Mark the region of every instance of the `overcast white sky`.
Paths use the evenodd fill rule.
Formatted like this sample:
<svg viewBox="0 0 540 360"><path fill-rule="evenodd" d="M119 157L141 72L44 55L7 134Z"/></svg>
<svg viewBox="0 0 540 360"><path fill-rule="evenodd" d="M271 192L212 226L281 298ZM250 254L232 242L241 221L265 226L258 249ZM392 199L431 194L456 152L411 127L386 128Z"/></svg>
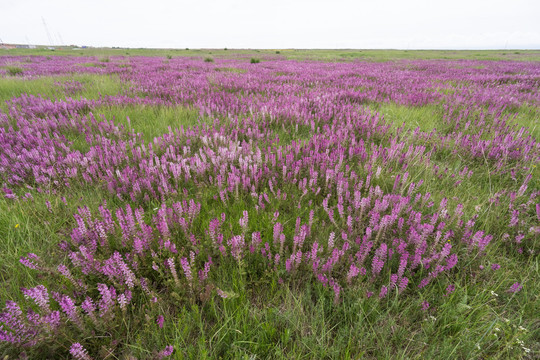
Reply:
<svg viewBox="0 0 540 360"><path fill-rule="evenodd" d="M53 43L57 45L70 44L93 46L148 47L163 48L365 48L436 49L510 49L522 48L540 49L540 0L335 0L331 1L313 0L276 0L268 1L246 0L85 0L0 0L0 40L6 43L50 44L42 18L46 23Z"/></svg>

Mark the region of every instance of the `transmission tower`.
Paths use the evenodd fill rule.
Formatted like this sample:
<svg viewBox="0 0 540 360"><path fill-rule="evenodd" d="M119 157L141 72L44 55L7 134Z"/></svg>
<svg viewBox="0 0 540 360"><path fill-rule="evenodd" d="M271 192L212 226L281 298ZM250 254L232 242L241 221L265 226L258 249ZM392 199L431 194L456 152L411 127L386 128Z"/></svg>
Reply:
<svg viewBox="0 0 540 360"><path fill-rule="evenodd" d="M42 16L42 21L48 38L49 42L49 43L52 47L53 44L53 41L48 29L45 19Z"/></svg>

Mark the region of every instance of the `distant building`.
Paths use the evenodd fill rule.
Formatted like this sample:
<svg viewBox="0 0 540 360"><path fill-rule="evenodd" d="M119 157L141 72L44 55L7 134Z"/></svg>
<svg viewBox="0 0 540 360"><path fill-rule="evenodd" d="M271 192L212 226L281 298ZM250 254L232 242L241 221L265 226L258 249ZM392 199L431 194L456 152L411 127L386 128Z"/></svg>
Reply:
<svg viewBox="0 0 540 360"><path fill-rule="evenodd" d="M8 50L15 49L35 49L37 48L36 45L20 44L0 44L0 49Z"/></svg>

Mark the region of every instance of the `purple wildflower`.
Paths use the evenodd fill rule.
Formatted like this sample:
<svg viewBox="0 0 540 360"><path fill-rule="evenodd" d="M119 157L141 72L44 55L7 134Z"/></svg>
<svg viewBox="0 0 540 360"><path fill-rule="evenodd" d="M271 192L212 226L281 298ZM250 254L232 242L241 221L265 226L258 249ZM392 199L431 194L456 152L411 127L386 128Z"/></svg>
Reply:
<svg viewBox="0 0 540 360"><path fill-rule="evenodd" d="M156 320L156 322L158 326L160 329L163 328L164 322L164 317L161 315L159 315Z"/></svg>
<svg viewBox="0 0 540 360"><path fill-rule="evenodd" d="M388 288L386 286L382 286L379 294L379 298L381 299L385 297L386 297L386 296L388 292Z"/></svg>
<svg viewBox="0 0 540 360"><path fill-rule="evenodd" d="M518 282L515 282L508 290L508 292L512 293L516 293L522 290L523 286Z"/></svg>
<svg viewBox="0 0 540 360"><path fill-rule="evenodd" d="M70 354L77 360L92 360L92 359L88 354L87 350L79 343L73 343L71 347L70 348Z"/></svg>
<svg viewBox="0 0 540 360"><path fill-rule="evenodd" d="M170 345L165 348L165 349L161 351L157 354L156 359L160 360L170 356L173 352L174 350L173 346Z"/></svg>

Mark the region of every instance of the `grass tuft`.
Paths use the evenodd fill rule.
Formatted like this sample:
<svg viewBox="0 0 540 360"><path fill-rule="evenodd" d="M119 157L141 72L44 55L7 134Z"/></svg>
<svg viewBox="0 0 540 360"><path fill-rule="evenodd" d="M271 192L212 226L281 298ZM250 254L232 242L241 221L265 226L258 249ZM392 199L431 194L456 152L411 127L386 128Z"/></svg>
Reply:
<svg viewBox="0 0 540 360"><path fill-rule="evenodd" d="M22 75L24 72L22 68L14 66L9 66L5 67L6 70L8 75L13 76Z"/></svg>

